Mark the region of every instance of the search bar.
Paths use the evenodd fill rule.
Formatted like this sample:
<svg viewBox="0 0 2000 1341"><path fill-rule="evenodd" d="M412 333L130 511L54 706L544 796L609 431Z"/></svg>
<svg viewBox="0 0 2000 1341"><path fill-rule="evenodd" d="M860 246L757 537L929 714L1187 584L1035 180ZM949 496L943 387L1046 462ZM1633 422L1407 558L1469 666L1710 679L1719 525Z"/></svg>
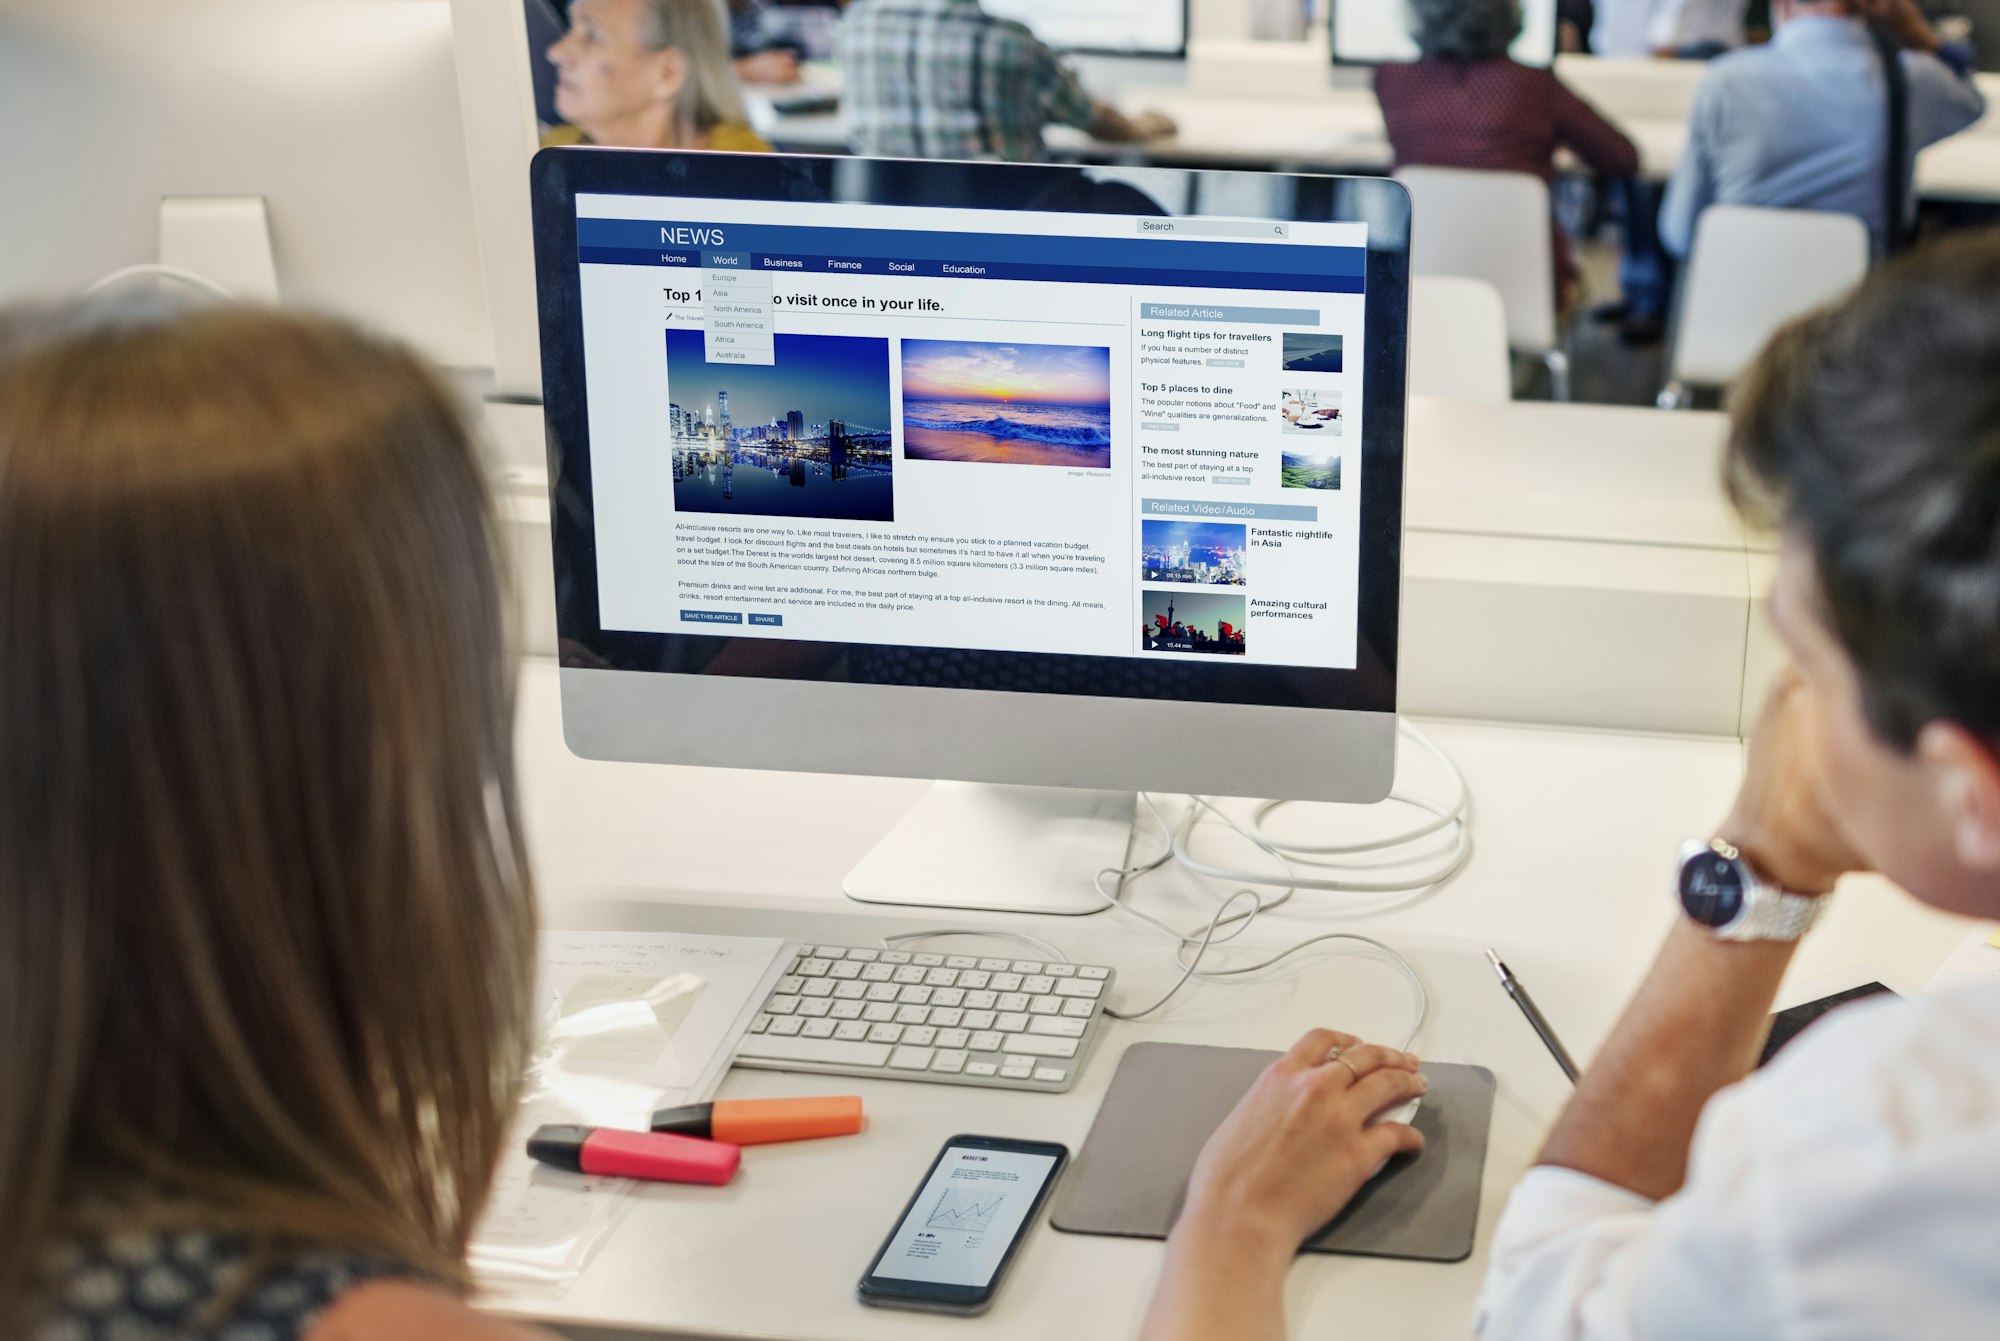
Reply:
<svg viewBox="0 0 2000 1341"><path fill-rule="evenodd" d="M1233 221L1142 217L1137 220L1137 232L1146 235L1258 238L1270 240L1286 240L1289 236L1288 224L1280 221Z"/></svg>

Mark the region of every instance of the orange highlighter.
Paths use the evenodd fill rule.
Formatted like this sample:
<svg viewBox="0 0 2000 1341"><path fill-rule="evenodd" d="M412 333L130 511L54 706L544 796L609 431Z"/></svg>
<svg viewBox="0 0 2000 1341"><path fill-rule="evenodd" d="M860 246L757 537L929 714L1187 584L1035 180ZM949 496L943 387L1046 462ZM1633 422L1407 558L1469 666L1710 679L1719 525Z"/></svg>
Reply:
<svg viewBox="0 0 2000 1341"><path fill-rule="evenodd" d="M862 1100L857 1096L827 1096L823 1097L728 1100L657 1110L652 1117L650 1131L709 1139L736 1145L750 1145L856 1134L863 1126Z"/></svg>

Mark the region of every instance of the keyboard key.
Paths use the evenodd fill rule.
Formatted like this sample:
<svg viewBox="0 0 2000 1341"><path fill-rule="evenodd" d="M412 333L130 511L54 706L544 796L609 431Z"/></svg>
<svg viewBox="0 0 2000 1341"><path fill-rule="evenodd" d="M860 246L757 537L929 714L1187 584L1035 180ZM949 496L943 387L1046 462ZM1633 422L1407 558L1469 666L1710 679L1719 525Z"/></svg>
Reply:
<svg viewBox="0 0 2000 1341"><path fill-rule="evenodd" d="M1100 980L1091 980L1080 977L1076 979L1065 980L1057 984L1056 993L1061 996L1077 998L1095 998L1101 994L1104 983Z"/></svg>
<svg viewBox="0 0 2000 1341"><path fill-rule="evenodd" d="M1033 1079L1039 1082L1061 1084L1067 1077L1067 1071L1061 1068L1047 1067L1037 1067L1033 1073Z"/></svg>
<svg viewBox="0 0 2000 1341"><path fill-rule="evenodd" d="M923 984L927 971L914 965L907 965L895 968L893 980L899 984Z"/></svg>
<svg viewBox="0 0 2000 1341"><path fill-rule="evenodd" d="M1031 994L1045 994L1051 992L1054 987L1054 977L1038 975L1027 977L1023 981L1021 990Z"/></svg>
<svg viewBox="0 0 2000 1341"><path fill-rule="evenodd" d="M847 1021L858 1020L862 1017L863 1007L861 1002L849 1000L838 1000L833 1003L830 1014L833 1019Z"/></svg>
<svg viewBox="0 0 2000 1341"><path fill-rule="evenodd" d="M1046 969L1047 974L1054 977L1071 977L1076 975L1077 971L1076 966L1065 963L1050 963Z"/></svg>
<svg viewBox="0 0 2000 1341"><path fill-rule="evenodd" d="M989 1009L984 1010L967 1010L962 1021L965 1027L975 1030L989 1030L993 1028L997 1019L996 1013Z"/></svg>
<svg viewBox="0 0 2000 1341"><path fill-rule="evenodd" d="M871 1003L865 1007L862 1018L871 1023L886 1023L894 1020L896 1007L888 1003Z"/></svg>
<svg viewBox="0 0 2000 1341"><path fill-rule="evenodd" d="M936 1072L948 1074L957 1074L963 1071L968 1060L967 1054L963 1051L949 1050L940 1050L933 1061L931 1069Z"/></svg>
<svg viewBox="0 0 2000 1341"><path fill-rule="evenodd" d="M977 965L977 960L974 956L948 956L946 960L946 967L956 970L976 969Z"/></svg>
<svg viewBox="0 0 2000 1341"><path fill-rule="evenodd" d="M801 1032L804 1021L796 1016L782 1016L773 1020L766 1036L795 1036Z"/></svg>
<svg viewBox="0 0 2000 1341"><path fill-rule="evenodd" d="M795 995L774 995L765 1003L765 1011L773 1015L782 1016L794 1014L797 1010L801 999Z"/></svg>
<svg viewBox="0 0 2000 1341"><path fill-rule="evenodd" d="M833 947L823 946L815 949L814 953L817 957L828 960L840 960L846 957L846 947L831 946Z"/></svg>
<svg viewBox="0 0 2000 1341"><path fill-rule="evenodd" d="M998 1002L998 994L990 991L971 991L966 994L964 1004L969 1008L987 1010L994 1009Z"/></svg>
<svg viewBox="0 0 2000 1341"><path fill-rule="evenodd" d="M951 988L956 985L958 977L958 971L948 968L932 968L925 977L925 983L934 988Z"/></svg>
<svg viewBox="0 0 2000 1341"><path fill-rule="evenodd" d="M930 1005L933 988L919 985L911 985L900 988L896 1001L906 1005Z"/></svg>
<svg viewBox="0 0 2000 1341"><path fill-rule="evenodd" d="M940 1028L937 1037L938 1046L949 1049L968 1049L970 1044L970 1032L961 1028Z"/></svg>
<svg viewBox="0 0 2000 1341"><path fill-rule="evenodd" d="M1082 1000L1070 999L1063 1002L1062 1013L1064 1017L1087 1019L1095 1013L1096 1002L1089 1000Z"/></svg>
<svg viewBox="0 0 2000 1341"><path fill-rule="evenodd" d="M912 957L910 953L901 951L883 951L880 955L880 962L896 965L901 965L910 963Z"/></svg>
<svg viewBox="0 0 2000 1341"><path fill-rule="evenodd" d="M962 971L959 976L958 986L967 989L984 989L989 986L991 974L984 971Z"/></svg>
<svg viewBox="0 0 2000 1341"><path fill-rule="evenodd" d="M801 1017L812 1018L819 1018L827 1016L830 1012L833 1003L829 1000L816 998L809 998L801 1001L797 1014Z"/></svg>
<svg viewBox="0 0 2000 1341"><path fill-rule="evenodd" d="M1010 965L1008 960L996 958L981 958L978 964L979 969L987 971L1006 971Z"/></svg>
<svg viewBox="0 0 2000 1341"><path fill-rule="evenodd" d="M829 1038L834 1035L837 1022L830 1019L821 1018L808 1020L803 1028L801 1036L809 1038Z"/></svg>
<svg viewBox="0 0 2000 1341"><path fill-rule="evenodd" d="M1035 1016L1051 1016L1059 1014L1063 1003L1060 999L1052 996L1038 996L1031 1000L1030 1013Z"/></svg>
<svg viewBox="0 0 2000 1341"><path fill-rule="evenodd" d="M854 948L848 950L846 958L852 960L873 962L879 957L880 951L873 949Z"/></svg>
<svg viewBox="0 0 2000 1341"><path fill-rule="evenodd" d="M1029 1033L1037 1035L1077 1039L1082 1037L1087 1029L1087 1022L1080 1020L1061 1018L1038 1018L1031 1019Z"/></svg>
<svg viewBox="0 0 2000 1341"><path fill-rule="evenodd" d="M972 1034L969 1044L971 1050L977 1052L995 1052L1000 1049L1003 1037L1000 1033L993 1031L980 1031Z"/></svg>
<svg viewBox="0 0 2000 1341"><path fill-rule="evenodd" d="M934 953L921 953L915 955L913 959L914 964L928 968L943 966L945 956Z"/></svg>
<svg viewBox="0 0 2000 1341"><path fill-rule="evenodd" d="M1013 1013L1003 1012L996 1016L995 1028L1002 1033L1020 1033L1026 1029L1029 1017L1024 1013Z"/></svg>
<svg viewBox="0 0 2000 1341"><path fill-rule="evenodd" d="M888 1062L891 1069L922 1071L929 1069L935 1054L935 1049L928 1047L898 1046Z"/></svg>
<svg viewBox="0 0 2000 1341"><path fill-rule="evenodd" d="M801 961L795 968L798 975L804 977L825 977L831 969L831 963L825 959L817 958L808 958Z"/></svg>
<svg viewBox="0 0 2000 1341"><path fill-rule="evenodd" d="M760 1013L753 1021L746 1032L753 1034L764 1033L773 1019L769 1014Z"/></svg>
<svg viewBox="0 0 2000 1341"><path fill-rule="evenodd" d="M961 989L955 987L935 988L931 1000L932 1005L956 1007L962 1005L965 994Z"/></svg>
<svg viewBox="0 0 2000 1341"><path fill-rule="evenodd" d="M880 1068L889 1059L891 1049L884 1045L834 1039L772 1038L767 1035L744 1040L738 1050L738 1057L769 1060L811 1062L833 1065Z"/></svg>
<svg viewBox="0 0 2000 1341"><path fill-rule="evenodd" d="M1083 966L1078 969L1078 976L1087 979L1102 981L1109 977L1109 970L1101 966Z"/></svg>
<svg viewBox="0 0 2000 1341"><path fill-rule="evenodd" d="M826 978L810 979L804 983L802 995L808 998L820 998L829 997L833 995L837 985L833 980Z"/></svg>
<svg viewBox="0 0 2000 1341"><path fill-rule="evenodd" d="M1006 1068L1019 1067L1031 1067L1035 1064L1035 1060L1032 1056L1016 1055L1008 1055L1003 1058L1003 1074Z"/></svg>
<svg viewBox="0 0 2000 1341"><path fill-rule="evenodd" d="M921 1025L927 1022L929 1014L928 1008L920 1005L902 1005L897 1007L895 1020L897 1024L910 1025Z"/></svg>
<svg viewBox="0 0 2000 1341"><path fill-rule="evenodd" d="M964 1074L977 1077L990 1078L996 1075L999 1068L995 1062L969 1060L965 1065Z"/></svg>
<svg viewBox="0 0 2000 1341"><path fill-rule="evenodd" d="M1079 1040L1067 1038L1055 1038L1029 1034L1009 1035L1004 1042L1004 1050L1011 1054L1017 1054L1051 1058L1074 1058L1080 1046Z"/></svg>
<svg viewBox="0 0 2000 1341"><path fill-rule="evenodd" d="M848 960L842 960L833 964L830 973L832 978L844 981L858 979L863 971L864 965L856 961Z"/></svg>
<svg viewBox="0 0 2000 1341"><path fill-rule="evenodd" d="M1014 1080L1026 1080L1032 1078L1032 1067L1023 1065L1024 1066L1003 1066L1000 1070L1000 1078Z"/></svg>
<svg viewBox="0 0 2000 1341"><path fill-rule="evenodd" d="M834 998L841 1001L859 1001L865 999L869 985L858 981L838 982L834 989Z"/></svg>
<svg viewBox="0 0 2000 1341"><path fill-rule="evenodd" d="M842 1040L853 1041L865 1041L869 1031L869 1024L858 1020L838 1022L835 1029L835 1037Z"/></svg>
<svg viewBox="0 0 2000 1341"><path fill-rule="evenodd" d="M797 994L801 989L804 979L795 974L787 974L779 979L773 990L778 993L791 994Z"/></svg>
<svg viewBox="0 0 2000 1341"><path fill-rule="evenodd" d="M906 1029L902 1040L906 1045L928 1046L934 1043L937 1032L934 1028L927 1026Z"/></svg>
<svg viewBox="0 0 2000 1341"><path fill-rule="evenodd" d="M865 965L861 976L863 980L870 983L884 983L892 981L895 969L889 965L876 963Z"/></svg>
<svg viewBox="0 0 2000 1341"><path fill-rule="evenodd" d="M893 983L876 983L868 985L864 999L871 1002L893 1002L897 1000L899 990Z"/></svg>
<svg viewBox="0 0 2000 1341"><path fill-rule="evenodd" d="M1025 975L1040 974L1045 966L1039 961L1022 961L1013 961L1011 968L1013 972Z"/></svg>
<svg viewBox="0 0 2000 1341"><path fill-rule="evenodd" d="M931 1022L941 1027L956 1027L962 1024L964 1012L955 1008L941 1007L934 1004L931 1011Z"/></svg>
<svg viewBox="0 0 2000 1341"><path fill-rule="evenodd" d="M893 1023L883 1023L870 1026L869 1042L881 1044L895 1044L901 1040L903 1029L901 1025Z"/></svg>
<svg viewBox="0 0 2000 1341"><path fill-rule="evenodd" d="M997 1005L999 1010L1003 1012L1023 1012L1028 1009L1029 1001L1027 994L1017 991L1003 994L999 997Z"/></svg>
<svg viewBox="0 0 2000 1341"><path fill-rule="evenodd" d="M1015 993L1021 991L1023 979L1021 975L1012 972L992 974L989 984L992 990L1003 993Z"/></svg>

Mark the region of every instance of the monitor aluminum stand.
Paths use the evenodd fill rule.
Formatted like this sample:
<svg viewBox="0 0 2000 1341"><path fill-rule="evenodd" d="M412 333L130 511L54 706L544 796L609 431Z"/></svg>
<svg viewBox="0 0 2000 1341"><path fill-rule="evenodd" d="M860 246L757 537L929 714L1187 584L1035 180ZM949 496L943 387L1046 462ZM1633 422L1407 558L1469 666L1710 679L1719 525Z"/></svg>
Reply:
<svg viewBox="0 0 2000 1341"><path fill-rule="evenodd" d="M843 888L850 899L870 903L1071 916L1100 912L1109 906L1093 884L1100 872L1125 868L1138 799L1133 792L941 781L847 874ZM1116 893L1119 881L1106 881L1108 889Z"/></svg>

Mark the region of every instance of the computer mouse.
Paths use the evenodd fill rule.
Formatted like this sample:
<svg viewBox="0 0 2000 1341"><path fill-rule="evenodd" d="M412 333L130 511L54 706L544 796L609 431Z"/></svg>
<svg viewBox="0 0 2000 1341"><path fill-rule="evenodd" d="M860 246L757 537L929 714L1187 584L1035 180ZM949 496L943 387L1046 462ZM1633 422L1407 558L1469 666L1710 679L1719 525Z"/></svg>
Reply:
<svg viewBox="0 0 2000 1341"><path fill-rule="evenodd" d="M1384 1122L1409 1123L1413 1120L1421 1105L1422 1097L1418 1096L1383 1111L1368 1122L1370 1127ZM1380 1175L1391 1160L1386 1159L1368 1176L1370 1180Z"/></svg>

